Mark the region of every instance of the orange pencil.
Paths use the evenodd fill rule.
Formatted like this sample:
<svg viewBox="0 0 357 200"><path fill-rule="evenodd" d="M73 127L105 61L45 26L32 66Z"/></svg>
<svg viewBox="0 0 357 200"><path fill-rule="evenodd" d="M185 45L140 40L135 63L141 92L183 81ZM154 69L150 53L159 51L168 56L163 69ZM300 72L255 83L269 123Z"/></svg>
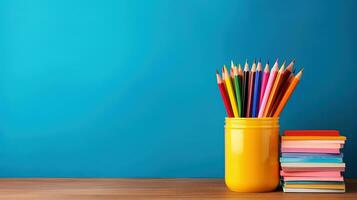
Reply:
<svg viewBox="0 0 357 200"><path fill-rule="evenodd" d="M279 71L276 78L273 86L271 90L271 92L269 96L268 101L265 108L263 117L270 117L268 116L270 109L271 111L272 107L273 102L277 95L277 91L279 86L281 83L282 77L284 72L285 62L284 62Z"/></svg>
<svg viewBox="0 0 357 200"><path fill-rule="evenodd" d="M278 117L286 104L291 95L295 89L297 85L301 78L303 72L303 68L294 78L289 86L279 104L279 105L276 110L273 116L274 117Z"/></svg>
<svg viewBox="0 0 357 200"><path fill-rule="evenodd" d="M276 99L269 114L269 116L272 116L275 112L278 106L281 101L282 98L285 94L288 88L292 82L292 81L294 78L295 77L293 72L291 73L290 73L289 77L285 83L282 87L276 98Z"/></svg>

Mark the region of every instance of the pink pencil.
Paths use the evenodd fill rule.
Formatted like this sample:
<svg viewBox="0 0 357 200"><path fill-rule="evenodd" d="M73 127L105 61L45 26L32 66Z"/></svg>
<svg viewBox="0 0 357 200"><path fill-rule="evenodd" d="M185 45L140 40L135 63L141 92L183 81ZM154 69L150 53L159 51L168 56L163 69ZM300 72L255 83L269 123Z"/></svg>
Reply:
<svg viewBox="0 0 357 200"><path fill-rule="evenodd" d="M265 91L264 92L263 98L259 111L258 116L259 118L263 117L264 112L269 96L273 85L276 77L279 70L278 65L278 61L277 59L273 67L269 76L268 82L267 82Z"/></svg>
<svg viewBox="0 0 357 200"><path fill-rule="evenodd" d="M268 61L264 69L264 72L261 85L260 98L259 107L261 106L262 102L262 101L264 94L267 84L270 72L269 71L269 63Z"/></svg>

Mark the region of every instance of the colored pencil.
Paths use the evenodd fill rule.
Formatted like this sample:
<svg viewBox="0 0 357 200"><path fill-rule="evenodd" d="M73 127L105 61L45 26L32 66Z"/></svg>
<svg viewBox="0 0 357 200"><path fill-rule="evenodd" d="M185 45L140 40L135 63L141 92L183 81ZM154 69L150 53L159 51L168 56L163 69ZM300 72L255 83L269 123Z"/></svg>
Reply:
<svg viewBox="0 0 357 200"><path fill-rule="evenodd" d="M218 71L216 71L217 81L222 98L223 102L224 102L224 106L225 106L228 117L234 117L234 116L229 99L228 95L227 97L227 92L222 79L219 74Z"/></svg>
<svg viewBox="0 0 357 200"><path fill-rule="evenodd" d="M276 110L281 100L291 83L294 77L294 75L295 74L291 73L288 79L285 83L282 88L278 94L277 98L276 99L268 116L272 116Z"/></svg>
<svg viewBox="0 0 357 200"><path fill-rule="evenodd" d="M234 77L235 93L237 102L238 110L238 114L240 118L242 115L242 104L241 91L241 87L239 83L240 82L239 80L238 69L236 66L234 69Z"/></svg>
<svg viewBox="0 0 357 200"><path fill-rule="evenodd" d="M254 62L252 66L251 71L249 74L248 92L247 106L247 110L246 117L251 117L252 115L252 107L253 101L252 103L253 98L254 88L254 82L256 70L256 60L254 60Z"/></svg>
<svg viewBox="0 0 357 200"><path fill-rule="evenodd" d="M257 69L255 74L254 87L253 95L252 112L252 117L257 117L258 115L259 110L260 94L261 87L262 75L262 67L261 60L259 60L257 67Z"/></svg>
<svg viewBox="0 0 357 200"><path fill-rule="evenodd" d="M226 85L228 94L232 108L234 115L234 117L238 117L238 112L237 105L234 92L233 90L232 81L231 83L231 78L225 65L223 68L223 71L225 78Z"/></svg>
<svg viewBox="0 0 357 200"><path fill-rule="evenodd" d="M294 78L288 88L280 102L279 105L276 110L273 116L274 117L278 117L280 114L282 110L286 104L291 95L295 89L297 85L301 78L303 72L303 68Z"/></svg>
<svg viewBox="0 0 357 200"><path fill-rule="evenodd" d="M264 117L264 113L270 93L274 83L279 69L278 68L278 61L277 59L270 73L266 88L264 92L262 103L259 110L258 117Z"/></svg>
<svg viewBox="0 0 357 200"><path fill-rule="evenodd" d="M234 93L235 93L234 77L234 66L235 68L233 61L231 61L231 66L229 75L230 75L232 86Z"/></svg>
<svg viewBox="0 0 357 200"><path fill-rule="evenodd" d="M302 75L303 71L302 69L295 77L295 69L293 69L295 63L295 59L291 61L289 65L285 68L285 60L279 69L278 58L270 70L269 61L265 64L264 70L262 70L262 63L260 58L258 62L255 59L250 68L247 59L245 62L243 71L240 64L235 65L233 61L231 61L231 66L228 71L227 66L223 66L221 75L216 70L217 82L227 114L227 117L233 118L244 117L249 118L278 117L295 89Z"/></svg>
<svg viewBox="0 0 357 200"><path fill-rule="evenodd" d="M242 103L241 108L242 109L243 105L243 82L242 84L243 80L243 71L241 66L239 63L238 68L238 77L240 89L241 95L240 93L241 97L241 102L242 100L241 105ZM242 110L241 111L242 114Z"/></svg>
<svg viewBox="0 0 357 200"><path fill-rule="evenodd" d="M268 61L264 69L262 81L261 86L260 98L259 103L259 109L261 106L264 94L266 88L270 73L269 70L269 61Z"/></svg>
<svg viewBox="0 0 357 200"><path fill-rule="evenodd" d="M265 117L269 117L268 115L270 110L272 109L272 105L274 100L275 100L277 93L278 88L281 83L282 78L283 76L285 64L285 62L284 62L279 71L275 79L274 84L272 88L270 93L269 98L266 105L263 116Z"/></svg>
<svg viewBox="0 0 357 200"><path fill-rule="evenodd" d="M273 99L272 106L267 116L269 117L273 115L273 114L283 95L286 89L288 88L289 84L289 78L293 78L291 76L294 64L295 64L295 58L286 68L282 76L281 82L277 87L277 91L275 99Z"/></svg>
<svg viewBox="0 0 357 200"><path fill-rule="evenodd" d="M248 90L249 76L249 68L248 61L246 60L244 68L242 84L243 91L242 100L243 98L242 111L242 117L246 117L247 109Z"/></svg>

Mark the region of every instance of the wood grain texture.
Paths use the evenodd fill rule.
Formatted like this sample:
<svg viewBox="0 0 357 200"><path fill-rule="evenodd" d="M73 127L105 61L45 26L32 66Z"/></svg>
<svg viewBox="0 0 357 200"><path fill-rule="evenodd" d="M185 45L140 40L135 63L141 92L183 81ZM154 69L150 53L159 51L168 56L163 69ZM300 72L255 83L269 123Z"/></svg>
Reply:
<svg viewBox="0 0 357 200"><path fill-rule="evenodd" d="M298 200L302 199L307 200L311 199L336 200L340 199L348 200L357 199L357 180L348 180L347 188L347 192L343 194L323 194L301 193L284 193L280 191L268 193L235 193L230 191L225 187L224 180L220 179L70 179L64 179L0 179L0 199L47 199L64 199L68 200L75 199L159 199L236 199L259 200L277 200L281 199L288 200Z"/></svg>

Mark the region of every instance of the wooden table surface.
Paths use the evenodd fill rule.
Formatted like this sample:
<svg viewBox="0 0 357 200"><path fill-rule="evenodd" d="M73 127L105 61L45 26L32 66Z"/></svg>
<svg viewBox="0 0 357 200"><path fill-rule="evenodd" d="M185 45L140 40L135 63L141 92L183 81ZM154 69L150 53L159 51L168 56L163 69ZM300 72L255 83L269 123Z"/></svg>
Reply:
<svg viewBox="0 0 357 200"><path fill-rule="evenodd" d="M77 199L236 199L259 200L265 199L270 200L277 200L281 199L288 200L312 199L317 200L329 200L340 199L348 200L357 199L357 180L347 180L347 192L343 194L334 194L294 193L284 193L281 191L266 193L235 193L228 190L225 186L223 179L0 179L0 199L56 199L66 200Z"/></svg>

